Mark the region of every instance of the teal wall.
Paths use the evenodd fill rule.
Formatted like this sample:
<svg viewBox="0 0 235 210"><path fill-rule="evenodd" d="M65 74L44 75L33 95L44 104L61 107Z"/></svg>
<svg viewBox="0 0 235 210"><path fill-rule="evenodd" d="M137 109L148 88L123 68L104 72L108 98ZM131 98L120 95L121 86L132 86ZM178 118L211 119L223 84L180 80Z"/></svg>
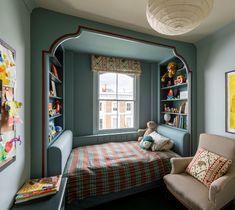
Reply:
<svg viewBox="0 0 235 210"><path fill-rule="evenodd" d="M235 26L235 21L215 33L200 41L196 43L197 49L197 115L198 113L197 122L197 131L198 135L203 132L211 133L225 136L235 138L235 134L225 133L225 72L235 70Z"/></svg>
<svg viewBox="0 0 235 210"><path fill-rule="evenodd" d="M66 129L69 129L73 131L74 136L78 136L91 135L93 134L93 74L91 70L91 61L90 63L91 56L90 54L74 52L65 50L65 55L65 74L66 82L65 80L66 100ZM152 85L157 83L157 74L151 79L152 71L157 72L157 64L141 61L142 73L140 77L140 101L139 124L141 128L146 128L146 122L150 120L157 120L156 113L151 113L151 106L157 107L157 90L155 87L153 94L151 87Z"/></svg>
<svg viewBox="0 0 235 210"><path fill-rule="evenodd" d="M40 8L33 11L31 17L31 60L32 64L31 73L31 103L32 134L31 138L33 142L32 147L32 152L33 152L31 168L32 176L41 176L41 169L42 161L41 163L42 145L41 143L42 139L42 109L41 105L42 91L42 50L48 50L52 42L63 35L68 33L75 32L80 24L92 28L120 34L136 38L163 44L175 46L179 54L183 56L188 63L191 70L196 71L196 50L195 46L191 44L158 37L128 30L83 19L54 12ZM197 128L195 122L193 130ZM194 97L193 99L193 104L196 102ZM193 107L194 111L195 107Z"/></svg>
<svg viewBox="0 0 235 210"><path fill-rule="evenodd" d="M30 175L30 13L22 0L0 0L0 38L6 42L16 50L16 59L17 81L17 86L15 94L15 99L19 101L23 102L23 108L20 109L19 114L24 123L16 126L16 136L20 135L23 142L20 146L17 143L16 161L11 164L2 171L0 173L0 210L7 210L11 207L15 194L21 186Z"/></svg>

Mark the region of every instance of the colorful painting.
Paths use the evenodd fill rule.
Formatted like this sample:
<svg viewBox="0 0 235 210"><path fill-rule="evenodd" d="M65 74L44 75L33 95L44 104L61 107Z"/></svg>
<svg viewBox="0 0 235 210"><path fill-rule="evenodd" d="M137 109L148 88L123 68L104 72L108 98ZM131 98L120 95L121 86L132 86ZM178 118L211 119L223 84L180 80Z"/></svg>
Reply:
<svg viewBox="0 0 235 210"><path fill-rule="evenodd" d="M235 70L228 72L226 72L225 76L226 74L226 131L228 132L235 133Z"/></svg>
<svg viewBox="0 0 235 210"><path fill-rule="evenodd" d="M21 144L20 138L16 138L15 125L18 119L17 112L19 103L15 101L14 97L16 81L16 71L15 54L16 56L15 50L6 43L0 39L0 102L1 106L0 119L0 171L16 159L16 144L19 140Z"/></svg>

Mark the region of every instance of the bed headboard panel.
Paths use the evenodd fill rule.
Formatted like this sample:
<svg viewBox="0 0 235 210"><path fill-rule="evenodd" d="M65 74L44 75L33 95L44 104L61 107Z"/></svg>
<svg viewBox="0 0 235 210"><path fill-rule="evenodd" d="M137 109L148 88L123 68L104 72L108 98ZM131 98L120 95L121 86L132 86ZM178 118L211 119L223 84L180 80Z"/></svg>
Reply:
<svg viewBox="0 0 235 210"><path fill-rule="evenodd" d="M185 157L190 156L190 134L187 132L176 129L162 125L159 125L157 128L157 132L169 138L174 141L174 145L173 150L180 155Z"/></svg>
<svg viewBox="0 0 235 210"><path fill-rule="evenodd" d="M48 153L47 165L47 174L48 176L52 176L60 174L63 174L64 169L72 149L73 140L73 136L72 131L68 130L65 130L61 135L48 149Z"/></svg>

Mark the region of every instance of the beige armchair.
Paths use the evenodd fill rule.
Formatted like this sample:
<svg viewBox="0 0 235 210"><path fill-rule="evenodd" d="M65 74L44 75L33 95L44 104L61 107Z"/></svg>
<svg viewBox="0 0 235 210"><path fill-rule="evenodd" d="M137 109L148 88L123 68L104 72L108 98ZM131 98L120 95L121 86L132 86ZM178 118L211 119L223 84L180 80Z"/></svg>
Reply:
<svg viewBox="0 0 235 210"><path fill-rule="evenodd" d="M235 198L235 140L228 138L220 136L207 134L201 134L199 141L199 147L201 147L225 157L233 161L231 166L227 173L223 176L211 183L210 188L208 188L203 184L196 179L184 172L188 165L192 159L192 157L180 158L171 158L172 168L171 173L165 176L164 177L164 181L168 190L187 208L193 210L215 210L220 209L223 207Z"/></svg>

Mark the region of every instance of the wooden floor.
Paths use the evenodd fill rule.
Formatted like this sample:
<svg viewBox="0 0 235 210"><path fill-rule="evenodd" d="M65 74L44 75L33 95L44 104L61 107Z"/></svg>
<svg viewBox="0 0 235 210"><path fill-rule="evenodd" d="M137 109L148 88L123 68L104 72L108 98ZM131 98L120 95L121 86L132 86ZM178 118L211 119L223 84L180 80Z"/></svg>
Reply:
<svg viewBox="0 0 235 210"><path fill-rule="evenodd" d="M163 188L158 188L144 192L140 193L120 199L95 207L88 209L91 210L187 210L180 203L171 196L167 196L167 200L165 194L165 188L161 187Z"/></svg>
<svg viewBox="0 0 235 210"><path fill-rule="evenodd" d="M171 195L168 192L166 197L166 192L164 187L161 188L158 188L144 192L140 193L120 199L95 207L91 208L88 209L90 210L188 210ZM226 206L227 207L222 209L224 210L235 210L235 206L231 203L230 205Z"/></svg>

